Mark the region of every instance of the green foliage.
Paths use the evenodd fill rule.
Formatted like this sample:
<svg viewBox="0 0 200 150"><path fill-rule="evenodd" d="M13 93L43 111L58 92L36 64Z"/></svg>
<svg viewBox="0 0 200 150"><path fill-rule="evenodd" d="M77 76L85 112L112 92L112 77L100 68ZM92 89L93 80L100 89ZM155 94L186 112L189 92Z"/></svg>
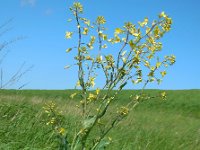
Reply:
<svg viewBox="0 0 200 150"><path fill-rule="evenodd" d="M177 90L175 91L166 91L168 97L168 101L161 101L157 98L151 101L145 101L136 107L135 111L131 111L125 120L121 122L116 128L109 133L105 141L112 143L107 146L108 150L124 149L131 150L145 149L150 150L156 149L161 150L198 150L200 146L199 126L200 122L200 90ZM47 103L52 102L57 103L57 107L62 110L65 117L64 127L73 133L77 130L76 121L82 117L78 112L78 108L74 108L76 104L79 104L78 100L65 99L73 93L78 91L67 90L59 91L27 90L18 91L12 90L0 90L0 149L5 150L9 149L16 150L20 149L47 150L57 149L59 145L56 135L52 130L51 127L46 125L47 119L41 111L43 106ZM123 90L117 98L118 99L111 108L109 112L115 111L117 105L125 105L129 100L129 94L139 95L140 91L134 90ZM153 95L157 95L164 91L154 90L145 90L145 93ZM109 125L110 116L101 121L104 125ZM93 133L94 136L98 135L99 130L96 127ZM68 132L69 137L73 135Z"/></svg>

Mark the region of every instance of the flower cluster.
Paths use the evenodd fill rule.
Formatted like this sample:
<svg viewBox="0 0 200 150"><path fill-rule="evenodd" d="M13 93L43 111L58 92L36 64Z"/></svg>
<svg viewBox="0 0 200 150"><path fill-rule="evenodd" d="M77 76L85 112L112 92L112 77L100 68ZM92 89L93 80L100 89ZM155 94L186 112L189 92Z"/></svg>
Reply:
<svg viewBox="0 0 200 150"><path fill-rule="evenodd" d="M62 127L62 119L63 119L61 114L62 113L58 111L59 109L57 108L55 103L53 102L49 102L51 103L46 103L46 107L45 105L43 108L49 119L49 121L45 124L48 125L52 126L52 127L56 133L60 135L60 136L64 136L66 135L66 131L65 128Z"/></svg>

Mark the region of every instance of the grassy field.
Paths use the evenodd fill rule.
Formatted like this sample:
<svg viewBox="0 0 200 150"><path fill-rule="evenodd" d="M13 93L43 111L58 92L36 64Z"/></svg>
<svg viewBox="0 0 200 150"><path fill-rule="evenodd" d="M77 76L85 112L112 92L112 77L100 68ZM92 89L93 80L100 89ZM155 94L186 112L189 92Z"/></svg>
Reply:
<svg viewBox="0 0 200 150"><path fill-rule="evenodd" d="M119 124L109 135L113 140L112 144L107 148L111 150L191 150L200 150L200 90L179 90L174 91L166 91L168 96L167 101L155 100L147 101L142 103L128 116L124 122ZM47 149L52 150L56 149L57 143L55 135L52 132L50 127L46 125L46 118L42 108L45 102L51 101L55 101L66 116L66 126L69 130L73 130L75 121L79 115L76 107L77 101L75 100L69 100L69 95L74 91L70 90L64 91L24 90L20 91L12 90L0 90L0 150L17 150L21 149L26 150L34 150ZM135 92L128 90L124 90L117 99L117 103L123 103L128 100L129 94ZM160 92L159 90L146 90L146 92L153 94Z"/></svg>

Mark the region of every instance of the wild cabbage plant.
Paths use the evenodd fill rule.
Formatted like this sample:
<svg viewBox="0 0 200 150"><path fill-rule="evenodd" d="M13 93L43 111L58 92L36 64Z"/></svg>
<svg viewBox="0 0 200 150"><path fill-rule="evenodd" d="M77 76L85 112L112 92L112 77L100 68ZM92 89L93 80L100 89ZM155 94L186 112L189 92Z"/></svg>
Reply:
<svg viewBox="0 0 200 150"><path fill-rule="evenodd" d="M77 42L74 47L70 47L65 51L68 53L76 53L73 64L66 66L66 69L75 65L78 69L77 74L78 80L75 86L81 90L71 95L71 99L74 99L78 96L82 97L78 106L81 111L80 127L74 135L73 140L69 141L68 136L64 132L65 130L61 127L57 128L62 138L65 139L62 147L63 149L78 150L86 150L105 149L107 145L111 142L111 138L107 134L116 127L124 118L128 116L130 111L143 101L158 97L165 99L167 94L164 92L159 95L150 96L150 95L144 93L144 90L149 83L155 82L160 83L167 72L166 71L167 67L173 65L175 62L175 55L166 56L162 59L159 55L162 49L161 39L171 28L172 20L165 12L161 12L156 20L150 21L147 17L142 21L135 24L127 22L121 27L117 27L111 37L107 33L107 28L105 27L106 19L102 16L98 16L93 24L88 18L84 18L83 7L78 1L69 8L74 18L68 20L76 26L76 31L66 31L66 39L77 38ZM138 84L144 84L139 94L134 95L130 95L130 99L127 103L119 104L112 116L110 116L109 109L117 99L116 98L125 87L126 87L127 83L132 83L134 86ZM104 79L102 88L94 83L98 80L98 79ZM103 121L105 117L110 118L106 126ZM90 133L97 129L101 130L95 135ZM47 108L49 114L52 114L52 110ZM108 53L111 49L115 51L114 54L112 52ZM97 76L101 73L101 77Z"/></svg>

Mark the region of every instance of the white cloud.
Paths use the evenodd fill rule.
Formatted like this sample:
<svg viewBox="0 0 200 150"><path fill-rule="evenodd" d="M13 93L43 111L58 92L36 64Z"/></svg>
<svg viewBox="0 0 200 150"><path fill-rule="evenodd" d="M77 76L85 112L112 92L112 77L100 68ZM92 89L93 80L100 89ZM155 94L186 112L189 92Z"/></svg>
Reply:
<svg viewBox="0 0 200 150"><path fill-rule="evenodd" d="M35 6L36 2L36 0L20 0L21 4L21 6L33 6L31 7Z"/></svg>

